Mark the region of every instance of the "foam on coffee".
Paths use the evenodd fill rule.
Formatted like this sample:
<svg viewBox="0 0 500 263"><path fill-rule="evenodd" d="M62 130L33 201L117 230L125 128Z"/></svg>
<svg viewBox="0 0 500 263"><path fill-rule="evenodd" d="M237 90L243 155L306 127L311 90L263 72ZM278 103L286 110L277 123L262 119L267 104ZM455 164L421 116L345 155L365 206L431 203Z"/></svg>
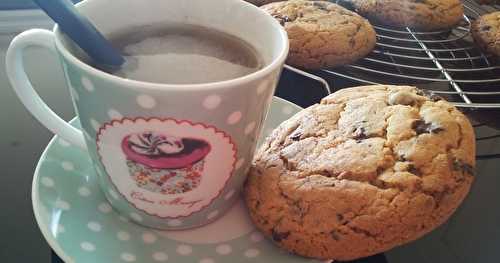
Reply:
<svg viewBox="0 0 500 263"><path fill-rule="evenodd" d="M114 46L122 51L128 61L120 70L109 73L125 78L150 82L173 84L193 84L214 82L233 79L247 75L258 70L262 67L262 62L254 48L246 42L234 36L212 29L200 26L176 24L178 25L144 27L114 34L110 39Z"/></svg>

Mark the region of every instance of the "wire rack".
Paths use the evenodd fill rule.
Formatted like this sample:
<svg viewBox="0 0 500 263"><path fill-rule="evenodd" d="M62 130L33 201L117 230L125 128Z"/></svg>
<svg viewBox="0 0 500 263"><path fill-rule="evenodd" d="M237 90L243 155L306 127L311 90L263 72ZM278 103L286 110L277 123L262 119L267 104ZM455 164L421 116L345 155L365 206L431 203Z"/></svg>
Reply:
<svg viewBox="0 0 500 263"><path fill-rule="evenodd" d="M322 78L329 79L339 77L363 84L405 84L414 85L429 90L433 93L442 96L459 107L474 108L500 108L500 61L491 55L483 53L476 45L471 36L471 23L483 13L490 11L469 1L464 1L465 13L460 24L451 30L427 32L418 32L410 28L396 29L378 25L373 26L377 33L377 43L375 49L366 57L352 64L340 68L330 69L324 69L312 72L306 72L287 66L288 69L321 82L326 92L331 93L330 85ZM492 10L496 7L490 6Z"/></svg>

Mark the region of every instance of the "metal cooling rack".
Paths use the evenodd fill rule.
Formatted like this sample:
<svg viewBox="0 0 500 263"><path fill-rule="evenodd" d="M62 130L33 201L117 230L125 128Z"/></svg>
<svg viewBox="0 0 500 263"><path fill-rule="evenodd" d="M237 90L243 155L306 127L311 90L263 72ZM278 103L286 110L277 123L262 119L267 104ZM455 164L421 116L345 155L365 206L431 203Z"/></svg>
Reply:
<svg viewBox="0 0 500 263"><path fill-rule="evenodd" d="M335 81L333 77L339 77L363 84L402 84L415 85L444 97L458 107L473 108L500 108L500 60L482 52L475 44L471 36L471 24L480 14L495 10L495 7L482 7L470 1L464 1L465 14L460 24L451 30L427 32L418 32L410 28L400 29L395 29L377 25L373 26L377 33L377 44L374 50L366 57L353 64L338 68L307 72L288 66L288 69L320 82L328 94L331 90L327 82L323 78Z"/></svg>

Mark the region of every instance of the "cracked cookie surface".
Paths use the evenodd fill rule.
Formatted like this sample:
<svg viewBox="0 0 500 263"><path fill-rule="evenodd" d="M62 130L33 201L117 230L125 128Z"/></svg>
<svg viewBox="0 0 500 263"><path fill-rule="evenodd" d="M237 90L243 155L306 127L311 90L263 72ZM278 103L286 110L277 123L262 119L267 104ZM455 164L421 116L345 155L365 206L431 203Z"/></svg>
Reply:
<svg viewBox="0 0 500 263"><path fill-rule="evenodd" d="M290 49L287 63L295 66L312 69L327 67L335 67L351 63L365 56L374 48L376 41L376 35L374 30L368 21L355 13L348 10L338 5L325 1L316 1L293 0L289 1L271 3L260 7L277 19L284 27L288 34L290 42Z"/></svg>
<svg viewBox="0 0 500 263"><path fill-rule="evenodd" d="M500 11L499 11L484 15L477 19L472 25L472 34L477 44L485 51L500 57Z"/></svg>
<svg viewBox="0 0 500 263"><path fill-rule="evenodd" d="M472 183L475 164L475 144L473 128L467 118L452 105L436 96L429 96L413 87L376 85L341 90L323 99L320 104L314 105L302 111L283 123L273 131L256 154L245 187L245 198L252 220L261 231L278 245L299 255L321 259L350 260L375 254L416 239L440 225L452 214L467 194Z"/></svg>
<svg viewBox="0 0 500 263"><path fill-rule="evenodd" d="M432 30L447 29L452 27L458 23L462 19L464 11L463 5L460 0L342 0L352 3L358 13L377 23L398 27L408 27L423 30Z"/></svg>

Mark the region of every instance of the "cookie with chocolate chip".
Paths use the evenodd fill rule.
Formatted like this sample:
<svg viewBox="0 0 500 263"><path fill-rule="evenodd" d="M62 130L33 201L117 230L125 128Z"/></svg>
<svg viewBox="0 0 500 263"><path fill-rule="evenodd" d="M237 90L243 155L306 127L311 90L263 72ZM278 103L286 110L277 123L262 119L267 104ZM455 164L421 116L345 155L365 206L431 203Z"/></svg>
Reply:
<svg viewBox="0 0 500 263"><path fill-rule="evenodd" d="M378 24L382 24L401 28L408 27L424 31L448 29L454 26L461 21L464 13L463 3L459 0L343 0L350 1L358 13L366 17L370 20Z"/></svg>
<svg viewBox="0 0 500 263"><path fill-rule="evenodd" d="M267 237L279 246L299 255L321 259L351 260L376 254L419 238L446 221L467 195L474 178L475 156L475 142L473 129L468 119L452 105L439 97L430 97L413 87L376 85L341 90L325 98L321 102L302 111L283 123L267 138L255 157L245 187L245 199L253 222Z"/></svg>
<svg viewBox="0 0 500 263"><path fill-rule="evenodd" d="M368 21L355 13L348 10L336 4L325 1L292 0L288 1L271 3L260 7L277 19L283 26L287 32L290 42L290 49L287 63L296 66L304 68L313 69L329 67L334 67L351 63L365 56L374 48L376 41L376 35L374 30Z"/></svg>
<svg viewBox="0 0 500 263"><path fill-rule="evenodd" d="M490 13L482 16L472 23L472 34L475 41L483 50L490 53L500 57L500 11Z"/></svg>

